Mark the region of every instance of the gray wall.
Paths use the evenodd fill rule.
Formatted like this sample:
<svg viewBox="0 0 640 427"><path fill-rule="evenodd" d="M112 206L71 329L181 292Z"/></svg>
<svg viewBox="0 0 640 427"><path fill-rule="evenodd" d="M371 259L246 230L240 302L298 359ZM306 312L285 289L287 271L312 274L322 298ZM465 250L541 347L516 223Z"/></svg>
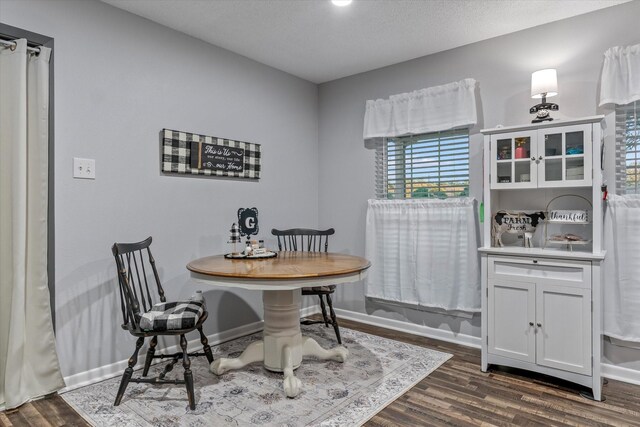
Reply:
<svg viewBox="0 0 640 427"><path fill-rule="evenodd" d="M22 1L0 0L1 22L55 38L55 163L56 305L58 348L63 374L67 376L128 358L133 348L133 338L119 328L121 320L116 294L115 269L110 247L115 241L135 241L154 236L153 250L169 297L189 296L197 287L190 283L185 265L192 259L228 250L228 231L240 206L259 208L261 236L269 239L271 227L318 226L317 86L225 50L207 44L97 1ZM159 173L159 132L163 127L242 140L262 144L263 172L259 182L164 176ZM259 320L263 314L260 293L208 289L205 295L211 315L204 330L211 334ZM72 179L72 157L96 158L96 181Z"/></svg>
<svg viewBox="0 0 640 427"><path fill-rule="evenodd" d="M530 72L547 67L557 67L560 95L552 99L562 110L555 117L574 117L611 112L597 109L597 90L603 51L611 46L637 43L640 39L636 17L640 15L639 1L455 49L321 85L317 86L96 1L0 0L1 22L55 38L56 213L56 302L58 346L64 376L77 373L128 358L134 341L118 327L120 321L115 290L115 271L109 249L113 241L138 240L153 234L155 254L165 286L170 296L188 296L197 287L190 283L184 265L191 259L226 250L227 231L238 207L258 206L263 237L272 226L334 226L337 230L332 250L364 255L366 199L373 197L373 153L362 147L364 101L471 77L479 81L481 107L479 124L471 132L471 194L481 196L481 128L530 122L528 108L536 102L529 98ZM161 176L158 163L158 132L165 127L249 141L263 144L263 177L259 183ZM479 320L452 317L366 302L361 284L340 288L338 307L479 336ZM246 291L208 290L205 295L212 315L205 328L210 334L259 320L262 310L259 295ZM73 156L96 158L96 181L72 180L71 167ZM611 361L640 370L638 351L607 348Z"/></svg>
<svg viewBox="0 0 640 427"><path fill-rule="evenodd" d="M374 197L374 152L363 148L362 133L365 101L472 77L478 81L481 106L478 126L471 130L470 168L472 196L482 199L481 128L528 123L532 120L527 110L537 101L530 99L530 77L532 72L544 68L558 68L559 96L549 99L559 104L561 111L552 115L558 118L578 117L612 112L598 109L598 89L604 51L611 46L632 44L640 42L640 26L636 23L640 12L640 1L626 4L443 52L320 85L319 132L320 179L319 184L320 226L334 226L338 230L333 249L364 255L366 200ZM469 319L424 312L364 300L363 285L340 287L340 295L335 298L339 307L350 310L476 336L480 336L480 316ZM624 366L640 369L640 353L607 347L607 355L611 360ZM612 115L608 114L608 132L611 136ZM609 137L606 144L612 149L613 139Z"/></svg>

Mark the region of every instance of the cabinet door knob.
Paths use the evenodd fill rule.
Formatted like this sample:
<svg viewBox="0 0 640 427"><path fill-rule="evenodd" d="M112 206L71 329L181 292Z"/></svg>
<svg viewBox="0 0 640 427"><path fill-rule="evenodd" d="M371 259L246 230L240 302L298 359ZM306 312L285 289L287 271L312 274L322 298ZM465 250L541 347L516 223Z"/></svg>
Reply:
<svg viewBox="0 0 640 427"><path fill-rule="evenodd" d="M535 161L536 160L534 156L532 156L531 159L531 161Z"/></svg>
<svg viewBox="0 0 640 427"><path fill-rule="evenodd" d="M539 327L542 327L542 324L541 323L537 323L538 328Z"/></svg>
<svg viewBox="0 0 640 427"><path fill-rule="evenodd" d="M534 326L534 323L533 322L529 322L530 327L531 326Z"/></svg>
<svg viewBox="0 0 640 427"><path fill-rule="evenodd" d="M543 160L543 157L542 156L539 156L538 160L541 160L539 161Z"/></svg>
<svg viewBox="0 0 640 427"><path fill-rule="evenodd" d="M536 260L531 261L535 264L536 264L539 262Z"/></svg>

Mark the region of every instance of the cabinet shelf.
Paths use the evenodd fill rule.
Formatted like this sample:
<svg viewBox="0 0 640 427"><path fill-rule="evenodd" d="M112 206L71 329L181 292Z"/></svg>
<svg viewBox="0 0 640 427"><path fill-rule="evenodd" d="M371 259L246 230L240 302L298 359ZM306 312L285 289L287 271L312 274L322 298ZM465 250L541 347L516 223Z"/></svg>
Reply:
<svg viewBox="0 0 640 427"><path fill-rule="evenodd" d="M547 220L546 223L549 224L565 224L569 225L573 224L578 225L588 225L592 223L589 221L573 221L553 220Z"/></svg>
<svg viewBox="0 0 640 427"><path fill-rule="evenodd" d="M551 248L543 248L539 247L531 248L525 248L521 246L507 246L503 247L483 247L478 249L480 253L509 256L520 256L546 258L563 259L573 259L593 261L598 261L604 259L606 252L601 252L595 253L590 251L588 252L583 251L569 252L555 247Z"/></svg>
<svg viewBox="0 0 640 427"><path fill-rule="evenodd" d="M580 241L572 240L557 240L549 239L545 242L552 244L569 245L586 245L591 243L592 241L591 239L585 240L578 240Z"/></svg>

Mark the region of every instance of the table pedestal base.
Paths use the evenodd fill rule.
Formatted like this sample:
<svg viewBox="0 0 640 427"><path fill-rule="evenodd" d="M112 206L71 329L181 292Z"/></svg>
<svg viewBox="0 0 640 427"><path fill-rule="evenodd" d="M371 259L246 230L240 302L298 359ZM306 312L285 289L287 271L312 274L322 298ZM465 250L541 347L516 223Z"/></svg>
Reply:
<svg viewBox="0 0 640 427"><path fill-rule="evenodd" d="M220 375L232 369L239 369L251 363L262 361L266 369L277 372L283 372L284 376L283 384L285 392L288 397L294 397L298 395L301 389L301 381L295 377L294 370L299 367L304 356L312 356L322 360L332 360L344 362L348 355L348 350L341 346L328 350L322 348L316 341L309 337L302 337L300 327L300 311L301 289L293 290L263 291L264 311L264 331L263 340L251 343L237 359L221 358L213 362L210 368L213 373Z"/></svg>

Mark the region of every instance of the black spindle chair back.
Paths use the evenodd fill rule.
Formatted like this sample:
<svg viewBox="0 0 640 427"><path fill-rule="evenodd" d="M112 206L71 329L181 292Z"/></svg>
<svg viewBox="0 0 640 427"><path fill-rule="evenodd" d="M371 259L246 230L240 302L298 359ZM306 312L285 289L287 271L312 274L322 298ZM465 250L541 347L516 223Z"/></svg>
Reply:
<svg viewBox="0 0 640 427"><path fill-rule="evenodd" d="M154 295L158 294L160 302L166 302L165 294L159 278L155 262L150 247L153 237L149 237L143 241L135 243L115 243L112 247L112 251L115 258L118 274L121 308L124 321L122 328L135 331L139 331L139 319L141 314L150 310L154 303Z"/></svg>
<svg viewBox="0 0 640 427"><path fill-rule="evenodd" d="M297 229L280 230L272 229L272 234L277 237L278 245L279 250L290 251L324 252L328 252L328 238L336 232L332 227L326 230L316 230L312 229L296 228Z"/></svg>

